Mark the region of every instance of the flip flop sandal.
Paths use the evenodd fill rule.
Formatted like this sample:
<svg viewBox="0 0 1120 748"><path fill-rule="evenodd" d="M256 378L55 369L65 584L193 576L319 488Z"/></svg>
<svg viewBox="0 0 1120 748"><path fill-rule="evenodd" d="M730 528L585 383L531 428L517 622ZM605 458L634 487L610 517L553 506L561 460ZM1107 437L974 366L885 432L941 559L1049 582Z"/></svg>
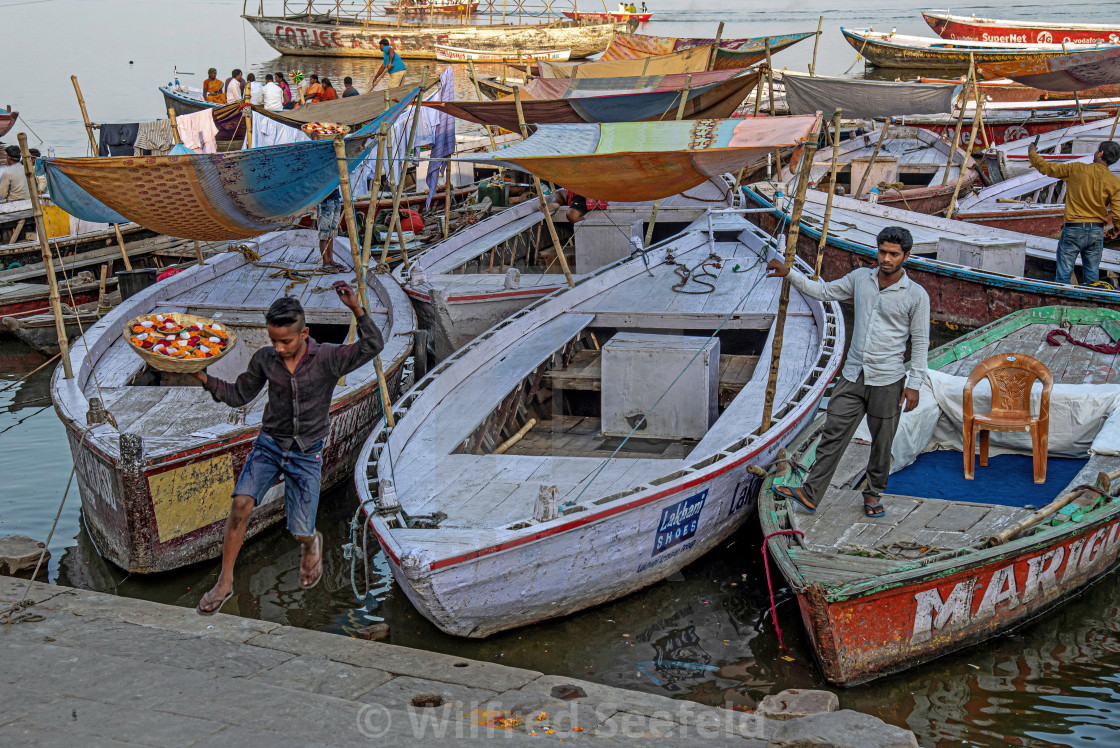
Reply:
<svg viewBox="0 0 1120 748"><path fill-rule="evenodd" d="M312 570L313 578L311 582L305 584L301 578L300 587L305 590L309 590L317 586L322 577L322 573L323 541L321 533L318 531L315 532L315 542L318 548L319 558L315 566ZM303 572L301 563L301 577Z"/></svg>
<svg viewBox="0 0 1120 748"><path fill-rule="evenodd" d="M881 517L885 515L885 509L881 503L872 504L868 504L865 502L863 506L864 508L865 516L873 518Z"/></svg>
<svg viewBox="0 0 1120 748"><path fill-rule="evenodd" d="M205 616L211 616L219 612L226 602L233 596L234 592L232 590L224 596L216 606L209 610L204 610L202 607L202 599L196 606L196 610L198 614ZM205 599L205 593L203 597Z"/></svg>
<svg viewBox="0 0 1120 748"><path fill-rule="evenodd" d="M808 513L816 513L816 507L809 504L803 496L800 488L791 488L787 486L772 486L772 491L779 496L792 500L804 508Z"/></svg>
<svg viewBox="0 0 1120 748"><path fill-rule="evenodd" d="M323 270L331 273L332 274L342 273L346 272L346 268L342 265L338 263L332 263L330 264L326 264L322 266Z"/></svg>

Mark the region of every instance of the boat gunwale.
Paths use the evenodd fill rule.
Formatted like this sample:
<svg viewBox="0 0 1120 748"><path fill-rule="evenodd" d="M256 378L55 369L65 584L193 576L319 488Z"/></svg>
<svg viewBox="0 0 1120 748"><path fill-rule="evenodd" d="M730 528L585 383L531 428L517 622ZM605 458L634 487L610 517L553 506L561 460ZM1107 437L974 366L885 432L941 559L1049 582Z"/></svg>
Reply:
<svg viewBox="0 0 1120 748"><path fill-rule="evenodd" d="M979 28L992 27L1009 30L1020 29L1024 30L1071 31L1110 31L1114 33L1120 33L1120 25L1073 23L1063 24L1044 22L1034 23L1001 19L956 16L948 13L941 13L933 11L920 11L927 22L936 33L937 29L928 20L932 18L945 23L953 23L964 26L971 26ZM1069 44L1080 44L1072 40Z"/></svg>

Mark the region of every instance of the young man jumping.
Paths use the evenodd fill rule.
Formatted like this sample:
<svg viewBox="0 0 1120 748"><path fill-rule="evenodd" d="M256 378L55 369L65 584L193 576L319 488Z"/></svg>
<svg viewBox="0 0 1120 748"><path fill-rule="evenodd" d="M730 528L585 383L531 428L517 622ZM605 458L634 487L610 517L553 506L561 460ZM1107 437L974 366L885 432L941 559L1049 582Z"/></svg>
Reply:
<svg viewBox="0 0 1120 748"><path fill-rule="evenodd" d="M930 313L928 293L902 270L913 244L909 230L890 225L877 234L878 267L860 268L833 282L814 281L799 273L793 273L779 260L770 260L768 277L787 277L800 293L819 300L853 300L855 321L852 340L841 375L834 387L827 408L827 418L813 465L801 487L774 487L775 492L813 513L825 492L854 433L866 415L872 436L863 508L867 517L881 517L886 513L880 499L887 486L893 440L902 412L914 410L919 400L919 390L927 374ZM903 365L907 339L912 349L909 375Z"/></svg>
<svg viewBox="0 0 1120 748"><path fill-rule="evenodd" d="M355 315L359 340L348 345L320 344L310 337L303 309L297 300L288 296L274 301L265 315L271 346L262 347L253 354L246 371L231 383L200 372L194 375L215 400L237 408L250 402L267 383L268 396L259 433L234 488L231 510L226 522L221 573L216 584L200 599L196 610L203 615L214 615L233 594L234 567L251 513L278 478L283 477L288 528L302 547L300 587L307 590L317 585L322 575L322 534L314 529L321 482L322 450L329 431L329 408L337 380L373 359L384 347L382 335L360 304L353 289L342 280L332 284L342 303Z"/></svg>

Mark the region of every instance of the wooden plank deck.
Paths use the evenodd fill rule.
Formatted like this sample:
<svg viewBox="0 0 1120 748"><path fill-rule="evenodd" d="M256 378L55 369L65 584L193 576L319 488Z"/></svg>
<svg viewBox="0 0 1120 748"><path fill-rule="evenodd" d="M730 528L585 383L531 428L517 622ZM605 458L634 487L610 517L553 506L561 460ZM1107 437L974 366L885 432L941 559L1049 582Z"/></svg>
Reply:
<svg viewBox="0 0 1120 748"><path fill-rule="evenodd" d="M1056 383L1079 384L1102 384L1116 382L1120 376L1120 368L1116 364L1114 355L1096 352L1070 343L1063 338L1059 338L1061 345L1053 347L1046 342L1046 336L1054 327L1050 325L1030 324L1000 340L996 341L966 357L942 367L939 371L956 376L967 377L976 366L986 358L999 352L1016 351L1029 355L1041 361L1051 370ZM1074 325L1068 332L1076 339L1093 344L1110 344L1114 342L1099 325Z"/></svg>

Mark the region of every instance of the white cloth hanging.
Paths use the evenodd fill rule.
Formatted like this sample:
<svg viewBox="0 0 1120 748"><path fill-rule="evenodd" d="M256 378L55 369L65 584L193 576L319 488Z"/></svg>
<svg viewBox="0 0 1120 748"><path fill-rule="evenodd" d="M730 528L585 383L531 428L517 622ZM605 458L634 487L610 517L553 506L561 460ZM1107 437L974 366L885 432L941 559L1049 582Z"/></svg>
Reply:
<svg viewBox="0 0 1120 748"><path fill-rule="evenodd" d="M213 110L208 108L204 110L187 115L176 116L176 124L182 143L196 153L217 153L216 137L218 130L213 117Z"/></svg>
<svg viewBox="0 0 1120 748"><path fill-rule="evenodd" d="M312 139L300 128L289 126L264 115L258 112L254 111L252 115L252 147L256 148L308 141Z"/></svg>

